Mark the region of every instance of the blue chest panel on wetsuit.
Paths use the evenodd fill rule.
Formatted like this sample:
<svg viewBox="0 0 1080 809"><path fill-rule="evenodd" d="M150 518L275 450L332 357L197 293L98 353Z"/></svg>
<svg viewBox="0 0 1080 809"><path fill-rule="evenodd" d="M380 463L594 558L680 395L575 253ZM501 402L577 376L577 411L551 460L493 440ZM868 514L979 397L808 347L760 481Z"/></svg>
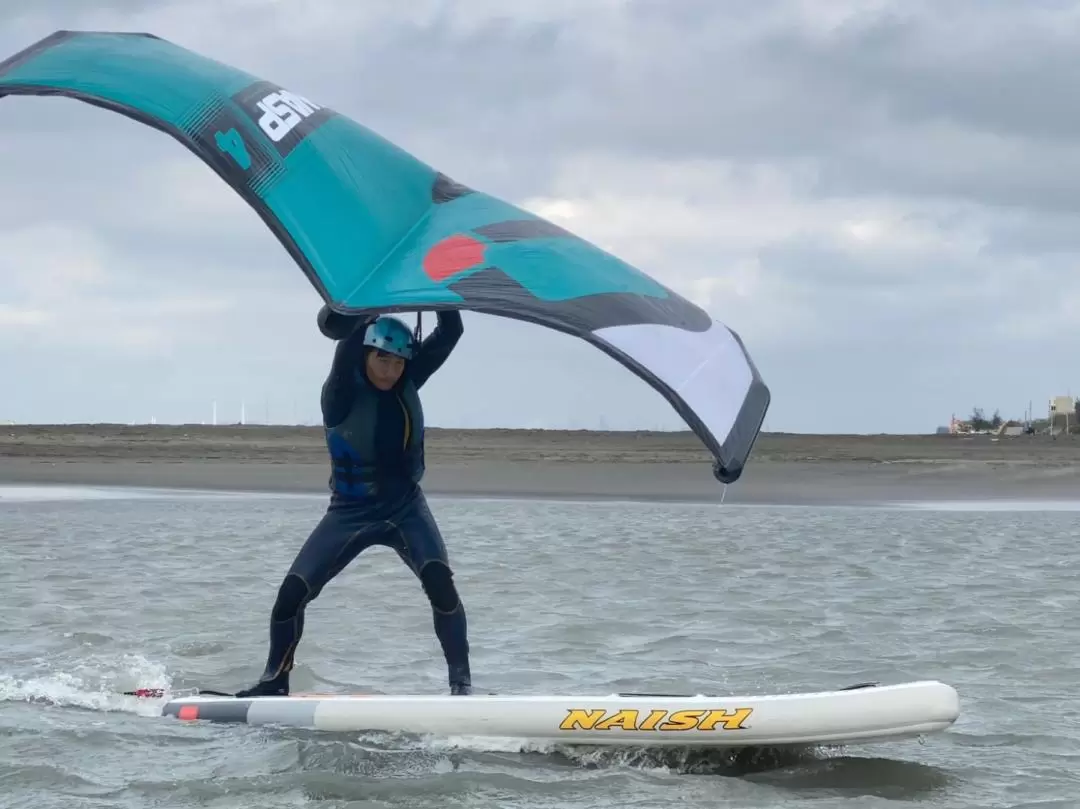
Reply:
<svg viewBox="0 0 1080 809"><path fill-rule="evenodd" d="M408 381L395 391L379 391L358 377L357 391L348 415L339 425L326 429L326 439L331 461L330 489L341 496L354 497L389 496L420 481L424 472L423 438L424 434L423 410L415 386Z"/></svg>

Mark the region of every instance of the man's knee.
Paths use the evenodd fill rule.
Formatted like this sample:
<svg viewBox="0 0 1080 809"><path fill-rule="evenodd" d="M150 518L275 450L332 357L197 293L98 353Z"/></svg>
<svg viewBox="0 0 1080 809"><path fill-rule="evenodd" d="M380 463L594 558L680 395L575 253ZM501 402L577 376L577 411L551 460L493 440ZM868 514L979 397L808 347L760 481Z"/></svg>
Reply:
<svg viewBox="0 0 1080 809"><path fill-rule="evenodd" d="M444 613L452 613L459 607L459 597L453 579L453 574L450 568L446 563L439 561L426 563L420 573L420 579L424 590L434 609Z"/></svg>
<svg viewBox="0 0 1080 809"><path fill-rule="evenodd" d="M285 578L279 588L272 614L272 620L277 621L288 620L296 616L305 603L313 597L309 587L302 577L290 572Z"/></svg>

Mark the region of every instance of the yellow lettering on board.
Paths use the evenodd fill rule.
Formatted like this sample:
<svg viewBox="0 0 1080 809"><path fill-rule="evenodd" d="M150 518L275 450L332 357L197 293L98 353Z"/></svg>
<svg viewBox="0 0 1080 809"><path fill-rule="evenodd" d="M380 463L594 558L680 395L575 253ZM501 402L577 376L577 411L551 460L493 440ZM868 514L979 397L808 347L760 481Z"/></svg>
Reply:
<svg viewBox="0 0 1080 809"><path fill-rule="evenodd" d="M661 710L653 710L644 721L640 724L639 729L641 730L650 731L655 730L658 723L667 715L667 711Z"/></svg>
<svg viewBox="0 0 1080 809"><path fill-rule="evenodd" d="M641 712L636 709L624 709L612 712L602 709L569 709L559 728L563 730L592 730L605 731L616 727L628 731L687 731L697 729L704 731L744 729L746 722L754 712L752 708L728 709L687 709L670 712L657 709L651 710L645 718L641 720Z"/></svg>
<svg viewBox="0 0 1080 809"><path fill-rule="evenodd" d="M749 708L741 708L730 711L722 709L709 711L707 715L702 719L698 726L702 731L712 731L719 724L726 730L737 730L744 729L746 720L751 716L753 709Z"/></svg>
<svg viewBox="0 0 1080 809"><path fill-rule="evenodd" d="M679 731L686 730L690 730L696 727L705 710L680 710L672 712L667 721L659 726L660 731L669 731L674 730Z"/></svg>
<svg viewBox="0 0 1080 809"><path fill-rule="evenodd" d="M635 730L637 726L638 716L638 711L633 709L620 710L596 724L594 729L601 730L607 730L613 727L620 727L625 730Z"/></svg>
<svg viewBox="0 0 1080 809"><path fill-rule="evenodd" d="M592 729L605 713L603 709L592 710L576 709L570 709L567 715L559 725L560 729L566 730L583 729L587 730Z"/></svg>

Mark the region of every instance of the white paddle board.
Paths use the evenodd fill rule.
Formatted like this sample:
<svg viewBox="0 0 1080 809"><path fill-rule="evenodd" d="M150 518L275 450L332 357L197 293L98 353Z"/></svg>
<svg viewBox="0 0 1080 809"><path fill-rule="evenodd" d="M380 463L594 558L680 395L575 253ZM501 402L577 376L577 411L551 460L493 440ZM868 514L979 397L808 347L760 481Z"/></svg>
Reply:
<svg viewBox="0 0 1080 809"><path fill-rule="evenodd" d="M959 698L956 689L939 681L919 681L888 685L865 684L834 691L747 696L615 694L603 695L467 695L295 694L285 697L238 698L229 696L201 695L169 699L161 714L182 720L273 725L343 732L381 731L448 736L521 738L533 741L580 745L702 746L733 747L874 742L942 731L950 727L960 715Z"/></svg>

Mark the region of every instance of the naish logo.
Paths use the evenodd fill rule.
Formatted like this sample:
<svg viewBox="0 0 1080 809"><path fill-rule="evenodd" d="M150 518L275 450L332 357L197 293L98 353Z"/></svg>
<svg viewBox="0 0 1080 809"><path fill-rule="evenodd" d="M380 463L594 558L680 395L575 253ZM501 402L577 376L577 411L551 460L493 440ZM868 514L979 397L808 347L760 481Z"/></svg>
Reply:
<svg viewBox="0 0 1080 809"><path fill-rule="evenodd" d="M559 725L560 730L608 730L614 728L632 731L682 731L697 730L704 731L745 729L745 724L753 712L753 708L721 709L687 709L671 711L658 709L647 711L632 709L613 710L576 708L567 710L567 715Z"/></svg>
<svg viewBox="0 0 1080 809"><path fill-rule="evenodd" d="M323 108L310 100L287 90L279 90L263 96L255 105L261 113L257 120L258 125L269 138L276 143L280 141L296 128L301 123Z"/></svg>

